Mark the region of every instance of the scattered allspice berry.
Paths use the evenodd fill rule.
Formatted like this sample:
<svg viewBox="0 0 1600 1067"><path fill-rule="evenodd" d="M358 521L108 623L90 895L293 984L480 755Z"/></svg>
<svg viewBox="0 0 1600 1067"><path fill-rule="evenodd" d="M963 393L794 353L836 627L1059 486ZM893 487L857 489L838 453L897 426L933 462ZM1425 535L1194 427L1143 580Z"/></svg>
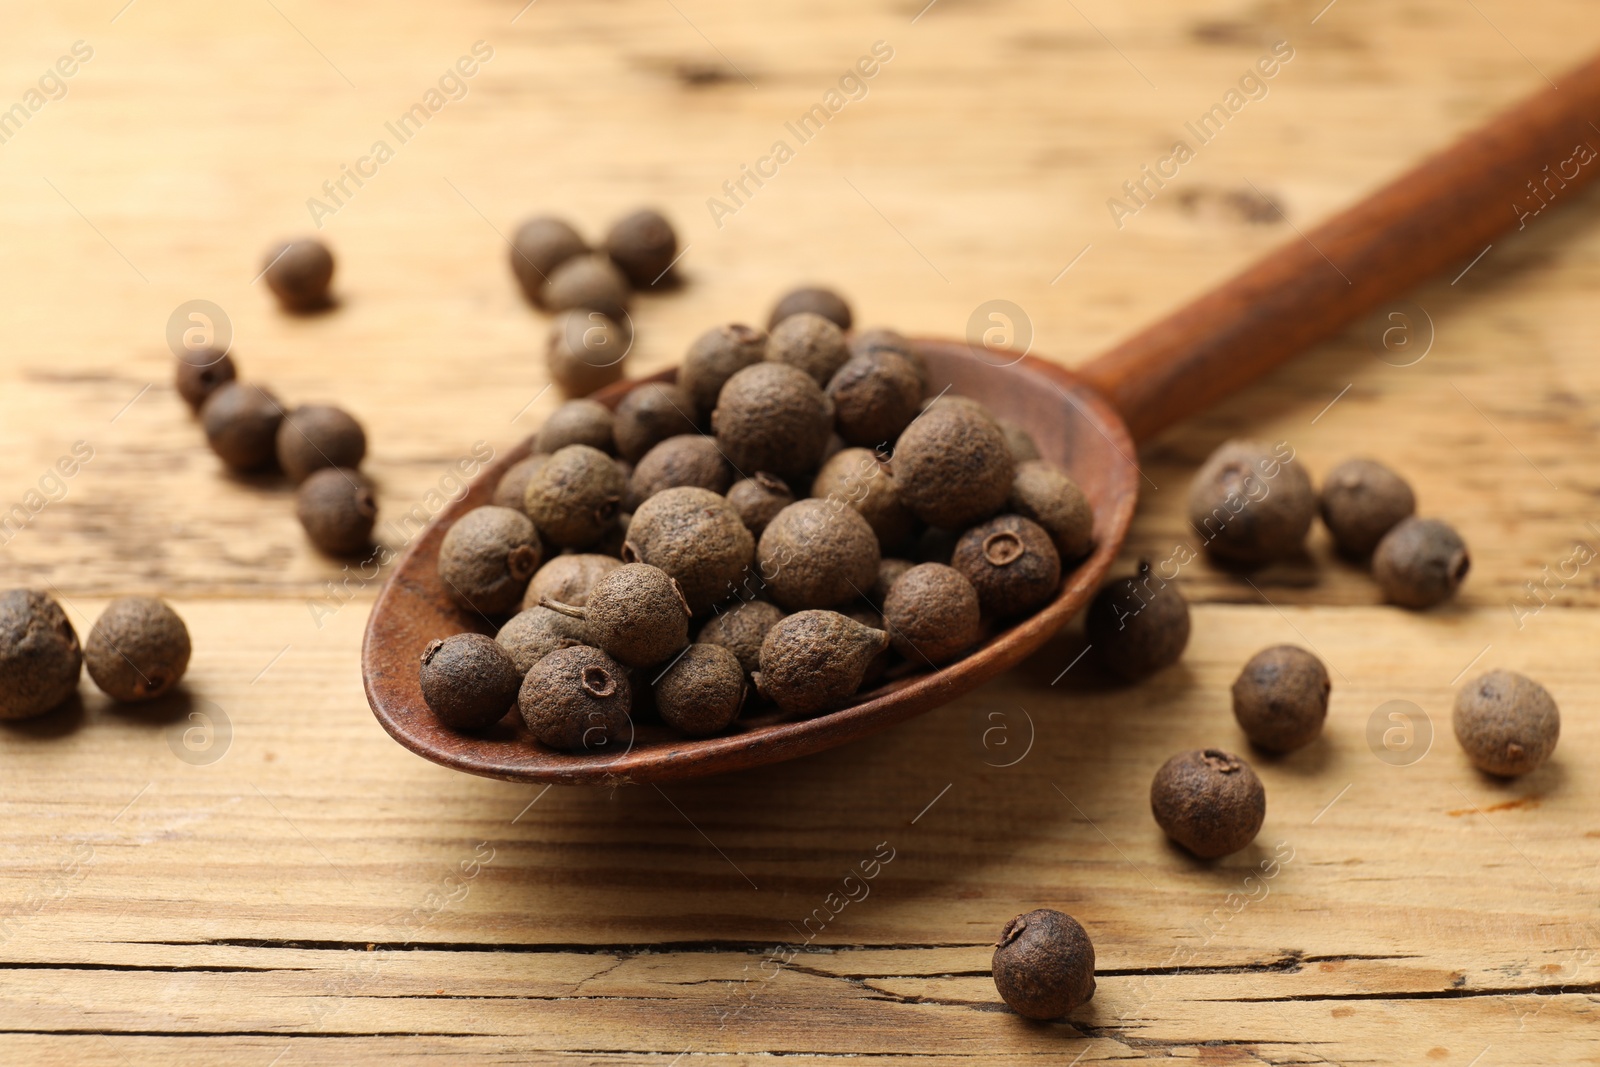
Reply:
<svg viewBox="0 0 1600 1067"><path fill-rule="evenodd" d="M560 314L551 322L545 353L546 368L551 380L568 396L584 397L621 379L624 373L623 362L631 346L631 336L619 323L600 310L572 309Z"/></svg>
<svg viewBox="0 0 1600 1067"><path fill-rule="evenodd" d="M745 672L738 659L729 649L712 644L698 643L690 645L662 674L653 686L657 711L667 724L691 737L710 736L723 730L737 717L744 703L747 690Z"/></svg>
<svg viewBox="0 0 1600 1067"><path fill-rule="evenodd" d="M727 498L753 536L758 538L772 519L796 499L786 483L772 474L757 471L752 477L742 479L731 486L726 493Z"/></svg>
<svg viewBox="0 0 1600 1067"><path fill-rule="evenodd" d="M971 582L953 567L930 563L915 566L904 572L891 586L883 603L883 616L891 642L896 651L913 663L937 666L951 661L976 643L981 635L981 615L978 595Z"/></svg>
<svg viewBox="0 0 1600 1067"><path fill-rule="evenodd" d="M996 988L1009 1008L1028 1019L1042 1020L1058 1019L1090 1000L1095 992L1095 950L1084 928L1072 917L1054 909L1039 909L1015 917L1004 926L993 955L992 970Z"/></svg>
<svg viewBox="0 0 1600 1067"><path fill-rule="evenodd" d="M789 610L837 607L864 596L876 579L880 553L878 542L866 520L842 502L809 498L792 504L777 515L762 533L758 549L762 577L768 584L773 601Z"/></svg>
<svg viewBox="0 0 1600 1067"><path fill-rule="evenodd" d="M301 484L296 494L296 515L310 541L321 551L334 556L352 555L370 547L378 509L375 495L369 481L357 471L340 468L323 468L309 475Z"/></svg>
<svg viewBox="0 0 1600 1067"><path fill-rule="evenodd" d="M1409 484L1391 469L1373 460L1356 457L1341 463L1326 475L1320 498L1321 515L1339 551L1348 557L1360 559L1370 555L1384 535L1415 512L1415 496Z"/></svg>
<svg viewBox="0 0 1600 1067"><path fill-rule="evenodd" d="M625 499L626 505L634 510L653 495L670 488L689 486L703 488L721 494L730 488L734 473L713 437L690 433L669 438L659 443L640 459L630 479Z"/></svg>
<svg viewBox="0 0 1600 1067"><path fill-rule="evenodd" d="M1373 572L1387 599L1398 606L1419 610L1429 608L1453 596L1470 570L1470 557L1465 543L1454 529L1442 521L1410 517L1399 522L1379 541L1372 560Z"/></svg>
<svg viewBox="0 0 1600 1067"><path fill-rule="evenodd" d="M504 615L516 610L528 583L542 560L541 542L533 524L523 512L489 505L469 510L444 534L439 551L438 571L449 595L460 606L485 615Z"/></svg>
<svg viewBox="0 0 1600 1067"><path fill-rule="evenodd" d="M627 279L607 255L595 253L572 256L553 270L543 291L544 306L553 311L564 311L572 309L586 309L598 312L615 323L623 323L627 318L630 291Z"/></svg>
<svg viewBox="0 0 1600 1067"><path fill-rule="evenodd" d="M634 513L621 554L626 561L645 563L662 569L677 582L694 615L703 616L715 604L732 596L753 560L756 542L729 502L719 494L699 487L676 487L659 492L644 501Z"/></svg>
<svg viewBox="0 0 1600 1067"><path fill-rule="evenodd" d="M1264 788L1252 768L1237 756L1215 748L1183 752L1169 759L1155 775L1151 789L1151 808L1156 821L1166 835L1201 859L1215 859L1242 850L1254 840L1264 821L1266 804Z"/></svg>
<svg viewBox="0 0 1600 1067"><path fill-rule="evenodd" d="M230 355L211 348L193 350L186 349L176 360L175 385L178 392L192 410L198 412L210 395L223 385L235 381L237 376L236 366Z"/></svg>
<svg viewBox="0 0 1600 1067"><path fill-rule="evenodd" d="M606 236L604 246L611 259L634 286L641 289L649 288L662 281L678 254L677 238L672 226L660 212L648 208L635 211L616 222Z"/></svg>
<svg viewBox="0 0 1600 1067"><path fill-rule="evenodd" d="M827 383L826 390L835 407L835 424L838 433L848 444L888 448L919 413L922 396L922 383L913 365L903 357L889 351L868 356L854 356L841 366ZM787 321L773 336L788 326Z"/></svg>
<svg viewBox="0 0 1600 1067"><path fill-rule="evenodd" d="M601 650L586 645L557 650L537 661L525 676L517 698L520 711L533 736L548 747L571 752L604 753L615 749L621 752L632 739L632 692L625 668Z"/></svg>
<svg viewBox="0 0 1600 1067"><path fill-rule="evenodd" d="M554 452L529 481L525 494L524 510L545 540L558 547L585 548L599 540L616 521L627 486L621 472L606 454L588 445L568 445Z"/></svg>
<svg viewBox="0 0 1600 1067"><path fill-rule="evenodd" d="M1127 681L1136 681L1179 661L1190 636L1190 610L1176 583L1157 576L1147 562L1141 561L1137 575L1108 581L1095 596L1088 609L1085 622L1087 636L1099 662L1112 673Z"/></svg>
<svg viewBox="0 0 1600 1067"><path fill-rule="evenodd" d="M629 391L616 407L613 430L618 455L626 461L636 463L658 444L674 436L700 433L693 416L694 403L687 391L677 385L661 382L647 382Z"/></svg>
<svg viewBox="0 0 1600 1067"><path fill-rule="evenodd" d="M527 484L548 458L548 453L536 452L511 465L501 477L496 486L491 502L495 505L520 510L524 509Z"/></svg>
<svg viewBox="0 0 1600 1067"><path fill-rule="evenodd" d="M543 657L562 648L591 644L585 622L549 608L536 606L522 611L508 620L495 637L495 642L508 653L517 673L517 683ZM502 705L502 712L511 705Z"/></svg>
<svg viewBox="0 0 1600 1067"><path fill-rule="evenodd" d="M766 360L792 365L807 374L824 388L851 357L842 330L826 318L809 312L800 312L784 319L771 328L766 349Z"/></svg>
<svg viewBox="0 0 1600 1067"><path fill-rule="evenodd" d="M1533 772L1543 765L1556 747L1560 730L1560 716L1556 703L1544 687L1524 675L1504 670L1495 670L1478 677L1460 690L1454 704L1453 725L1456 737L1473 765L1483 772L1505 778Z"/></svg>
<svg viewBox="0 0 1600 1067"><path fill-rule="evenodd" d="M1259 566L1294 556L1302 551L1304 541L1317 510L1317 499L1303 466L1294 460L1294 452L1285 442L1272 447L1258 442L1237 440L1225 442L1206 460L1191 482L1188 499L1188 522L1205 541L1205 548L1217 558L1244 566Z"/></svg>
<svg viewBox="0 0 1600 1067"><path fill-rule="evenodd" d="M316 470L331 467L358 468L366 455L366 436L360 423L345 411L332 405L311 404L298 406L284 417L277 430L276 447L278 463L290 480L298 484Z"/></svg>
<svg viewBox="0 0 1600 1067"><path fill-rule="evenodd" d="M847 504L865 519L885 551L897 551L907 547L918 528L918 521L903 501L901 491L890 464L883 462L878 454L865 448L846 448L827 458L812 483L811 497Z"/></svg>
<svg viewBox="0 0 1600 1067"><path fill-rule="evenodd" d="M656 667L672 658L689 643L689 607L675 581L659 568L640 563L629 563L604 575L595 584L583 609L547 600L543 606L584 621L590 642L626 666L638 668Z"/></svg>
<svg viewBox="0 0 1600 1067"><path fill-rule="evenodd" d="M738 660L746 673L752 675L758 671L760 650L767 633L786 613L767 601L746 601L731 609L716 614L702 626L696 638L699 643L715 645L728 649Z"/></svg>
<svg viewBox="0 0 1600 1067"><path fill-rule="evenodd" d="M1006 502L1014 480L1015 466L1004 436L993 420L976 405L961 403L937 403L910 424L896 443L892 466L903 499L916 516L930 525L957 531L994 515Z"/></svg>
<svg viewBox="0 0 1600 1067"><path fill-rule="evenodd" d="M817 469L832 432L832 408L822 389L810 375L788 364L768 361L747 367L733 374L722 388L712 419L713 432L729 460L740 472L766 471L789 482L799 481Z"/></svg>
<svg viewBox="0 0 1600 1067"><path fill-rule="evenodd" d="M233 381L218 387L204 403L200 414L210 447L230 470L243 473L273 469L277 461L277 434L284 415L282 408L271 391L259 386Z"/></svg>
<svg viewBox="0 0 1600 1067"><path fill-rule="evenodd" d="M769 330L793 315L808 312L826 318L841 330L849 330L852 324L852 312L847 302L833 290L820 287L799 287L788 292L779 299L773 308L769 317Z"/></svg>
<svg viewBox="0 0 1600 1067"><path fill-rule="evenodd" d="M790 715L807 715L834 709L848 700L859 688L869 666L887 645L888 636L884 631L867 627L840 613L826 610L806 610L785 617L772 626L763 642L759 658L760 671L753 677L760 693Z"/></svg>
<svg viewBox="0 0 1600 1067"><path fill-rule="evenodd" d="M330 250L321 242L313 238L302 238L276 246L269 251L264 261L263 277L285 311L297 313L313 312L332 306L329 291L335 264Z"/></svg>
<svg viewBox="0 0 1600 1067"><path fill-rule="evenodd" d="M569 445L587 445L609 454L615 452L614 413L600 402L585 398L567 401L549 415L535 438L535 447L538 452L549 454Z"/></svg>
<svg viewBox="0 0 1600 1067"><path fill-rule="evenodd" d="M1009 511L1036 522L1048 533L1062 560L1076 560L1087 554L1093 546L1093 510L1086 496L1073 480L1053 465L1034 459L1018 463L1007 507Z"/></svg>
<svg viewBox="0 0 1600 1067"><path fill-rule="evenodd" d="M549 216L540 216L524 222L513 237L510 255L511 268L526 298L535 305L543 305L543 288L557 267L566 261L589 251L587 244L574 228L564 220Z"/></svg>
<svg viewBox="0 0 1600 1067"><path fill-rule="evenodd" d="M693 399L695 417L708 424L722 388L734 374L765 359L767 336L764 332L743 324L734 323L715 327L698 337L690 346L678 374L678 383Z"/></svg>
<svg viewBox="0 0 1600 1067"><path fill-rule="evenodd" d="M84 661L90 677L101 690L116 701L127 703L145 702L164 695L184 676L191 654L190 636L182 619L164 602L153 597L131 596L113 599L92 627L84 645Z"/></svg>
<svg viewBox="0 0 1600 1067"><path fill-rule="evenodd" d="M965 531L957 544L950 564L975 587L984 616L997 619L1011 618L1032 613L1050 603L1061 585L1061 559L1048 533L1036 523L1016 515L1002 515Z"/></svg>
<svg viewBox="0 0 1600 1067"><path fill-rule="evenodd" d="M546 598L576 607L584 606L595 583L606 574L622 566L622 561L616 557L594 553L573 553L554 556L546 561L534 575L529 585L523 601L524 610L536 607Z"/></svg>
<svg viewBox="0 0 1600 1067"><path fill-rule="evenodd" d="M1322 661L1310 652L1293 645L1280 645L1261 650L1247 662L1232 687L1233 710L1239 725L1252 743L1268 751L1282 753L1303 747L1319 737L1326 717L1331 681Z"/></svg>
<svg viewBox="0 0 1600 1067"><path fill-rule="evenodd" d="M452 729L464 731L482 730L497 723L516 702L523 678L508 651L493 639L478 633L463 633L429 643L421 658L420 679L424 700L442 724Z"/></svg>
<svg viewBox="0 0 1600 1067"><path fill-rule="evenodd" d="M37 716L58 707L76 691L84 658L75 630L56 601L42 592L24 589L12 589L0 594L0 720L14 720Z"/></svg>

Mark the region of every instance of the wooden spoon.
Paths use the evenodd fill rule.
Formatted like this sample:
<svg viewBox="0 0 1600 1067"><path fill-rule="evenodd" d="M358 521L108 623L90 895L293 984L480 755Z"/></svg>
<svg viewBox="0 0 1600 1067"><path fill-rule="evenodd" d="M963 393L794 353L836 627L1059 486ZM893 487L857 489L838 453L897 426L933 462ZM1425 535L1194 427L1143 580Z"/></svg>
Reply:
<svg viewBox="0 0 1600 1067"><path fill-rule="evenodd" d="M1005 355L950 341L918 340L935 389L971 397L1030 430L1044 457L1065 467L1094 504L1097 548L1068 574L1057 597L1046 609L999 634L958 662L860 694L851 707L797 722L775 716L743 718L725 736L693 741L645 724L612 752L578 755L554 752L533 741L514 712L485 735L464 735L438 725L419 693L419 658L430 640L484 627L483 620L454 606L437 578L436 561L443 534L464 512L489 502L501 473L528 453L526 445L499 458L460 500L443 510L403 554L372 610L362 653L366 692L379 722L401 745L444 766L505 780L579 783L669 781L749 768L815 753L870 734L948 702L1025 659L1086 606L1120 549L1135 508L1140 480L1134 444L1217 401L1379 305L1448 267L1461 268L1504 231L1523 227L1547 203L1565 202L1600 173L1600 97L1600 56L1560 79L1560 85L1527 100L1312 232L1296 237L1229 281L1074 372L1034 358ZM597 397L613 406L636 382L625 382Z"/></svg>

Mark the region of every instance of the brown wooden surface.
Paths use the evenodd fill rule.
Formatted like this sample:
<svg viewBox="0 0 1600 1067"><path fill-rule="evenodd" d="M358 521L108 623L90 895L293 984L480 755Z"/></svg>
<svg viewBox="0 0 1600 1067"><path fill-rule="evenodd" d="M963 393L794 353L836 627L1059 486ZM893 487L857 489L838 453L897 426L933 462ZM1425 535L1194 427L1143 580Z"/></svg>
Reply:
<svg viewBox="0 0 1600 1067"><path fill-rule="evenodd" d="M1179 579L1197 607L1185 663L1136 690L1112 689L1083 668L1072 632L1017 670L929 716L824 755L725 779L617 791L511 785L443 770L406 752L377 727L360 692L359 641L375 590L305 547L283 488L223 478L169 385L164 323L180 302L202 296L228 309L243 370L292 399L338 399L366 420L386 516L418 508L480 438L503 453L553 407L535 354L543 324L511 284L501 233L531 210L564 209L591 232L642 200L671 211L690 246L683 291L639 300L635 374L668 366L708 323L755 317L792 281L829 280L851 294L865 323L960 337L979 304L1000 297L1027 310L1037 353L1074 366L1360 197L1593 51L1599 31L1588 0L1264 3L998 3L872 4L565 3L421 5L136 3L66 3L10 12L0 42L0 103L10 104L80 38L96 55L0 152L0 292L5 316L0 465L8 508L81 439L94 457L3 551L6 584L56 584L81 629L116 592L162 591L191 624L196 650L184 700L139 715L110 708L86 682L79 711L0 731L0 1061L43 1064L630 1063L1059 1062L1542 1064L1596 1062L1596 875L1600 600L1592 562L1512 612L1584 540L1594 545L1600 202L1592 192L1557 205L1466 272L1410 294L1433 325L1426 358L1374 347L1368 322L1145 448L1144 500L1122 561L1168 558L1182 541L1186 476L1226 436L1288 440L1317 475L1352 452L1388 456L1472 545L1475 569L1459 602L1426 617L1395 611L1314 532L1306 559L1243 580L1197 560ZM1317 649L1335 681L1327 738L1291 760L1257 761L1270 801L1259 849L1212 866L1194 865L1162 843L1145 807L1149 776L1178 747L1239 742L1226 691L1244 658L1280 640ZM250 281L270 240L309 227L305 202L480 38L496 56L325 228L341 260L337 314L287 320ZM986 947L1013 913L1060 906L1085 921L1100 953L1100 993L1070 1026L1032 1027L996 1007ZM1505 785L1472 774L1448 733L1457 678L1492 665L1540 677L1566 713L1561 747L1541 774ZM1116 230L1104 203L1281 38L1297 56L1161 196ZM896 58L719 231L704 204L882 38ZM1428 755L1407 768L1381 763L1363 738L1372 711L1396 698L1419 704L1437 732ZM801 922L885 841L896 858L810 942ZM171 735L219 708L232 728L222 757L209 765L177 758ZM1243 879L1282 842L1294 853L1262 894ZM763 958L801 949L774 978Z"/></svg>

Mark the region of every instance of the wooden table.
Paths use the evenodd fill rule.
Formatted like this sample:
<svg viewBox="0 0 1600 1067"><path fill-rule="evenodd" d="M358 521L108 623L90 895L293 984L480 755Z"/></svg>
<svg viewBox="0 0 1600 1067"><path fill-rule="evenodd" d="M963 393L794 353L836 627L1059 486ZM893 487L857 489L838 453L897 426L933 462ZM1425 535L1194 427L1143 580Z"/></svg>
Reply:
<svg viewBox="0 0 1600 1067"><path fill-rule="evenodd" d="M94 455L4 547L3 584L58 588L82 633L110 595L157 591L188 619L196 650L183 697L142 713L111 707L85 680L81 707L0 731L0 1062L26 1064L656 1063L1078 1063L1165 1057L1193 1063L1600 1063L1600 924L1597 920L1600 563L1563 563L1598 543L1600 196L1576 197L1410 300L1405 320L1374 319L1146 449L1147 492L1123 566L1186 542L1181 503L1191 469L1230 435L1289 441L1315 474L1352 453L1389 458L1472 544L1475 568L1459 600L1425 616L1382 607L1372 582L1313 534L1308 560L1241 579L1197 561L1181 575L1196 621L1183 664L1132 690L1067 667L1082 644L1071 632L1022 670L874 741L756 773L657 789L540 789L456 775L409 755L378 729L362 697L357 648L376 585L308 549L282 484L224 477L170 385L167 318L191 298L225 308L242 372L292 400L337 399L365 419L386 516L423 507L477 440L504 450L554 406L538 357L544 326L512 287L503 235L535 210L566 212L592 233L640 202L660 203L681 225L685 289L639 300L635 373L666 366L710 323L757 318L789 283L823 279L851 294L864 321L959 337L986 300L1023 307L1038 351L1074 364L1384 180L1600 45L1592 0L1271 0L740 4L693 0L470 0L449 4L74 0L10 11L0 43L0 108L10 107L80 40L93 54L0 145L0 304L4 309L0 506L9 510L80 440ZM1248 655L1277 641L1315 648L1335 680L1325 739L1289 759L1256 761L1271 801L1256 847L1204 866L1167 847L1146 810L1149 776L1177 748L1241 744L1227 688ZM1093 933L1100 991L1068 1024L1032 1026L1001 1008L987 971L992 943L1005 919L1039 905L1069 910ZM1553 762L1525 780L1494 783L1470 770L1448 730L1453 691L1496 665L1541 678L1566 713ZM336 314L284 318L253 279L270 240L313 228L307 203L344 165L370 175L320 221L340 260ZM1282 39L1294 56L1154 200L1116 226L1106 204ZM809 142L786 131L881 40L894 55ZM404 144L387 130L479 40L493 51ZM1397 699L1417 705L1412 755L1380 760L1366 738L1376 709ZM781 138L794 156L718 220L706 203ZM868 896L838 909L846 875L873 869ZM379 139L393 158L362 165Z"/></svg>

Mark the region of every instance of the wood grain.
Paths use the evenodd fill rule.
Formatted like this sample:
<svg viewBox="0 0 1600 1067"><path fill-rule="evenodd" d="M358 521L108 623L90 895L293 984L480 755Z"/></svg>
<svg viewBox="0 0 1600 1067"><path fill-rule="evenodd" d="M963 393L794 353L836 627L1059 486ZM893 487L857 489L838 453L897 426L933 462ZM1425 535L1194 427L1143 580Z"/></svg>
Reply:
<svg viewBox="0 0 1600 1067"><path fill-rule="evenodd" d="M1305 560L1241 580L1198 559L1179 578L1195 605L1194 641L1181 667L1130 691L1088 674L1072 630L1014 672L915 722L812 759L706 782L612 790L515 786L440 769L402 750L375 725L360 692L359 640L376 588L305 547L282 487L223 478L169 385L164 324L182 300L213 299L231 315L242 370L293 400L338 399L365 419L387 518L426 504L477 440L503 454L554 406L536 356L544 319L519 301L499 235L534 210L565 210L591 233L641 201L665 206L689 243L682 291L640 299L634 374L669 366L709 323L754 318L791 282L829 280L853 296L863 321L959 338L982 303L1006 298L1026 311L1035 353L1074 366L1387 181L1594 50L1594 13L1583 0L1380 3L1042 2L895 4L563 3L473 0L449 6L137 3L71 2L11 13L0 41L0 103L10 104L80 38L96 55L0 152L0 474L7 508L81 439L96 455L3 551L5 584L55 584L82 630L112 594L160 590L190 622L196 649L185 697L143 715L112 709L85 683L81 709L0 732L0 1061L36 1064L566 1063L970 1063L1168 1058L1189 1063L1596 1063L1596 724L1600 592L1587 565L1519 622L1508 606L1594 534L1600 198L1575 197L1471 267L1409 296L1433 323L1427 357L1408 366L1363 324L1145 448L1143 502L1119 566L1174 552L1188 474L1226 436L1290 440L1315 474L1357 451L1388 457L1472 544L1475 568L1459 602L1424 617L1382 608L1367 576L1332 560L1319 531ZM1335 680L1327 737L1290 761L1257 761L1270 802L1259 850L1201 867L1164 846L1145 809L1149 775L1180 746L1240 743L1226 691L1244 658L1279 640L1315 647ZM267 243L310 226L304 203L481 38L496 56L325 228L340 260L338 313L310 319L280 317L252 281ZM1086 922L1100 955L1101 993L1069 1026L1033 1027L1000 1010L983 970L1000 924L1034 906L1061 906ZM1448 734L1448 706L1464 675L1493 665L1540 677L1567 713L1560 749L1540 775L1503 785L1472 774ZM1160 198L1116 230L1104 203L1280 38L1297 57ZM718 230L704 204L881 38L897 53L856 100ZM1427 756L1407 768L1380 762L1364 740L1373 711L1396 698L1418 704L1437 733ZM802 924L884 842L896 857L814 938ZM1263 897L1243 881L1282 840L1294 851ZM207 749L197 712L231 728L220 760ZM1288 221L1248 209L1252 183L1281 206ZM799 950L772 978L771 952Z"/></svg>

